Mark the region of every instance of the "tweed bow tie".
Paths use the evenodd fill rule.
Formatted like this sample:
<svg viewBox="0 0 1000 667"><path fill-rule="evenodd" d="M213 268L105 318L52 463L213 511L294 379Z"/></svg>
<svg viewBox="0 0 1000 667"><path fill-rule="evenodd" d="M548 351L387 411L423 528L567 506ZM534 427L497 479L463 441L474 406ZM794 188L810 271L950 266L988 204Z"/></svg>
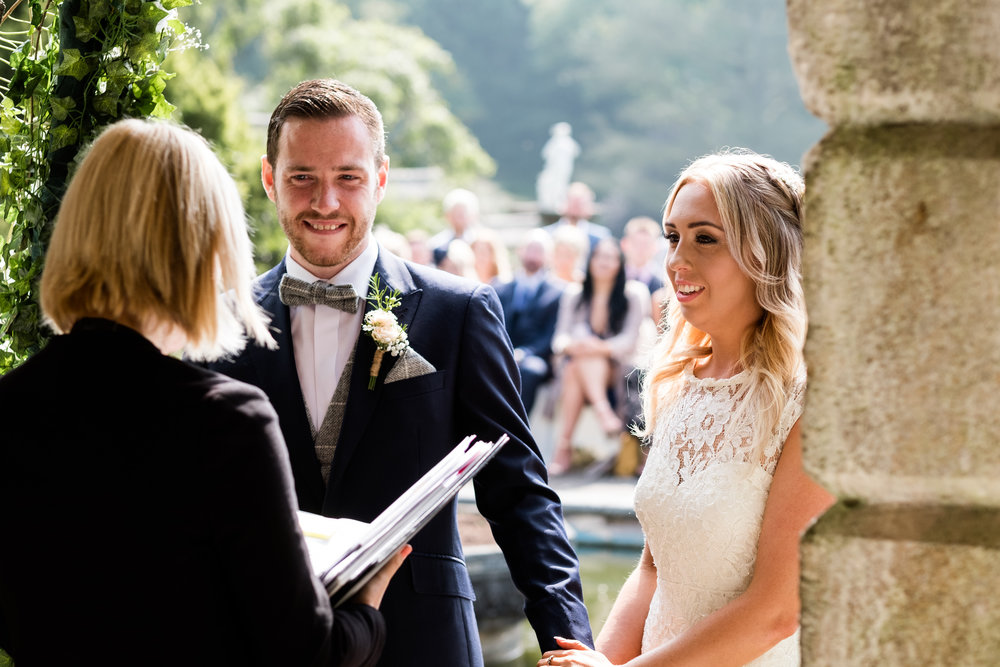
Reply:
<svg viewBox="0 0 1000 667"><path fill-rule="evenodd" d="M289 306L312 305L324 305L351 313L356 313L359 306L359 296L352 285L331 285L322 281L308 283L286 274L282 277L279 287L279 297L282 303Z"/></svg>

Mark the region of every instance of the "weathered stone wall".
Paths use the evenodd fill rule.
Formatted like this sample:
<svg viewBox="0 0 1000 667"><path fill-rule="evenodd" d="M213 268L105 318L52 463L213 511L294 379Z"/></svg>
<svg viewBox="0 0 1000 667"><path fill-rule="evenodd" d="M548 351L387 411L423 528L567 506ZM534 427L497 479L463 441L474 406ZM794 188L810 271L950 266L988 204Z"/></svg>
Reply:
<svg viewBox="0 0 1000 667"><path fill-rule="evenodd" d="M829 124L830 132L807 156L805 280L811 321L806 353L811 375L803 439L807 469L842 500L803 541L803 657L807 665L1000 665L1000 521L1000 0L788 0L791 55L806 106Z"/></svg>

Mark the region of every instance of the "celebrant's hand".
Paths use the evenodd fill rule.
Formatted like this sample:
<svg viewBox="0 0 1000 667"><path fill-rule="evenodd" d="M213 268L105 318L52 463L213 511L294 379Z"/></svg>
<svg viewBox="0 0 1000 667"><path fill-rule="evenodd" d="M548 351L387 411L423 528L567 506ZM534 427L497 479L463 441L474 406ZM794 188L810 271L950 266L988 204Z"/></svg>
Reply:
<svg viewBox="0 0 1000 667"><path fill-rule="evenodd" d="M358 592L352 599L356 602L368 605L377 609L380 605L385 591L392 577L412 550L411 545L406 545L378 571Z"/></svg>
<svg viewBox="0 0 1000 667"><path fill-rule="evenodd" d="M560 637L554 637L561 649L546 652L538 662L538 667L558 666L603 667L609 667L613 665L604 655L590 648L581 642L573 639L567 639Z"/></svg>

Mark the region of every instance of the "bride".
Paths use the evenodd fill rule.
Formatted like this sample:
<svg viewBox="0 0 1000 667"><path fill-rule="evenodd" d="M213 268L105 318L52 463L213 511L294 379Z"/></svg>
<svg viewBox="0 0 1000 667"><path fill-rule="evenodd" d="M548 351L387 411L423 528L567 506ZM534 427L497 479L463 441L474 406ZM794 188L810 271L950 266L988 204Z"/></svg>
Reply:
<svg viewBox="0 0 1000 667"><path fill-rule="evenodd" d="M742 150L701 157L682 172L666 202L663 229L669 245L666 268L674 298L667 316L669 327L658 342L642 386L650 453L635 490L635 508L646 538L640 562L625 583L592 650L577 640L557 638L561 649L545 653L538 665L765 665L786 667L799 664L798 626L799 540L802 533L834 500L806 475L802 467L800 421L806 384L802 348L807 322L800 276L802 178L786 164Z"/></svg>

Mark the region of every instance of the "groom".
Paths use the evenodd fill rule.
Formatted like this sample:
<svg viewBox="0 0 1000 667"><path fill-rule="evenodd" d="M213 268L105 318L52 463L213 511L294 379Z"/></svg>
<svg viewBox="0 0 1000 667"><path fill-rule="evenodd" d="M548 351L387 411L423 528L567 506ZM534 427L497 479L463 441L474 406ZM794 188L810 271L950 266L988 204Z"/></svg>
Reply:
<svg viewBox="0 0 1000 667"><path fill-rule="evenodd" d="M517 370L493 288L456 278L438 270L405 263L379 246L371 236L372 223L387 186L388 165L381 114L368 98L337 80L325 79L300 83L281 100L270 119L261 179L291 246L284 261L257 279L257 301L271 316L279 349L249 348L232 362L216 364L215 369L263 388L275 407L288 448L300 509L331 516L371 521L468 433L492 441L506 431L512 438L474 480L477 503L505 556L515 583L525 598L525 611L543 650L556 648L553 635L592 640L578 573L578 561L565 533L559 498L547 485L545 467L529 431L518 391ZM461 549L454 501L411 540L413 550L387 591L381 607L389 632L381 665L482 665L482 659L472 601L474 596ZM399 302L391 311L406 328L408 348L397 357L385 352L378 370L373 364L377 347L372 335L361 330L364 315L374 307L364 299L373 275L388 294L399 292ZM316 280L347 287L312 285Z"/></svg>

